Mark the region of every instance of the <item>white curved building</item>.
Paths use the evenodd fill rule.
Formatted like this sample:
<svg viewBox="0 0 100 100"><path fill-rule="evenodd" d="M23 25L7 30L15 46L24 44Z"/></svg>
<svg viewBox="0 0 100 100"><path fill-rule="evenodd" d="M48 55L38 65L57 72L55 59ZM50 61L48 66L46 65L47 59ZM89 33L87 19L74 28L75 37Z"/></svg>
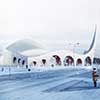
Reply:
<svg viewBox="0 0 100 100"><path fill-rule="evenodd" d="M13 43L6 47L6 49L3 53L0 59L0 63L1 65L12 66L21 66L26 67L26 65L33 66L31 67L38 66L53 66L51 67L58 66L85 66L92 65L93 61L94 53L95 44L96 32L96 28L94 34L93 39L90 46L88 50L87 50L83 53L81 54L73 52L66 50L61 50L53 52L50 52L44 49L41 45L37 43L32 40L28 39L19 40Z"/></svg>

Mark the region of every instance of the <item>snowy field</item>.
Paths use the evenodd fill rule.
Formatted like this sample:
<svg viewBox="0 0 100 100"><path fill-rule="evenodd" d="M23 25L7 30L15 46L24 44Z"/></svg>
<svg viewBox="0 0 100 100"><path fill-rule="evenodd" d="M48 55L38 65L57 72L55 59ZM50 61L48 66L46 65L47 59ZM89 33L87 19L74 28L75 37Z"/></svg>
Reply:
<svg viewBox="0 0 100 100"><path fill-rule="evenodd" d="M23 71L20 71L20 73L16 73L17 72L13 69L9 69L8 67L8 71L11 71L10 73L6 74L3 73L7 73L7 71L1 72L0 79L0 100L100 100L100 79L98 79L98 87L94 89L91 76L91 69L89 68L85 69L85 68L65 68L61 68L53 70L51 70L51 68L44 70L41 71L40 69L34 70L31 72L26 71L26 73L21 73ZM99 71L99 75L100 77L100 73ZM24 70L26 70L25 68ZM13 74L12 72L13 70Z"/></svg>

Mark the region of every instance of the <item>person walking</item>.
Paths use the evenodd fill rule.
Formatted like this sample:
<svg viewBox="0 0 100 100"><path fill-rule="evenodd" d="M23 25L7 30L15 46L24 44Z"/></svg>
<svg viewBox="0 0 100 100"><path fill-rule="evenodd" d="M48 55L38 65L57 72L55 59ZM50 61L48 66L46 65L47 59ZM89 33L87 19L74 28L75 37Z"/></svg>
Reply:
<svg viewBox="0 0 100 100"><path fill-rule="evenodd" d="M97 87L98 73L98 72L96 68L93 68L92 75L94 86L95 87Z"/></svg>

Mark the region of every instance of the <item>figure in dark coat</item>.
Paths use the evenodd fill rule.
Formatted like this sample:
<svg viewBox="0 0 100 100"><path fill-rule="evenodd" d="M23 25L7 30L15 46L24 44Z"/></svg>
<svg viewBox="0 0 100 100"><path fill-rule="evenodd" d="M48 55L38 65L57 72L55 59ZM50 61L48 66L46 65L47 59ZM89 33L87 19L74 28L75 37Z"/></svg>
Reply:
<svg viewBox="0 0 100 100"><path fill-rule="evenodd" d="M94 82L94 87L97 87L98 73L98 72L96 68L93 68L92 74L93 84Z"/></svg>

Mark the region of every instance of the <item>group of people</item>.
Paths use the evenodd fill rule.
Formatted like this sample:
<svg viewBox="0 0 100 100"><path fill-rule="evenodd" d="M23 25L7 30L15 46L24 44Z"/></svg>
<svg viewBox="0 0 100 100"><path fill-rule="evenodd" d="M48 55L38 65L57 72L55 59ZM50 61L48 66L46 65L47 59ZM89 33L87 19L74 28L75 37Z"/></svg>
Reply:
<svg viewBox="0 0 100 100"><path fill-rule="evenodd" d="M97 83L98 77L99 77L98 72L96 68L93 68L92 74L93 84L94 82L94 87L97 87Z"/></svg>

